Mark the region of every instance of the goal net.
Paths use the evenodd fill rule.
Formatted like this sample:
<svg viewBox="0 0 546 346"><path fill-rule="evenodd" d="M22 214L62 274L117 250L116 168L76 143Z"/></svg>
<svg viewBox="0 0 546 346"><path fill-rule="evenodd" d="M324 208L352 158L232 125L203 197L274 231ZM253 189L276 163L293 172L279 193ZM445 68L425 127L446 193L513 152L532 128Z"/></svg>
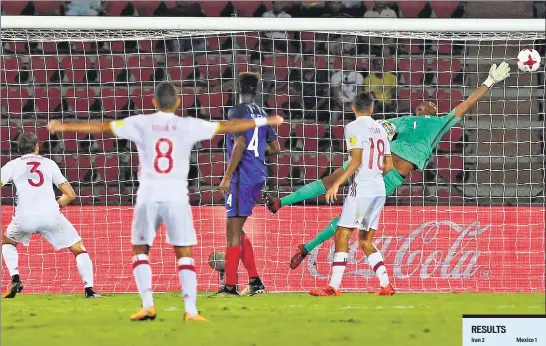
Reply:
<svg viewBox="0 0 546 346"><path fill-rule="evenodd" d="M38 30L2 28L1 32L1 165L16 157L16 138L22 131L38 134L42 153L57 162L76 191L77 201L62 211L79 231L94 263L96 288L105 292L136 292L132 277L130 231L137 182L138 158L134 144L108 136L88 136L79 134L49 135L45 125L51 120L73 121L112 120L155 111L150 99L158 82L168 80L180 87L182 105L176 114L216 121L226 119L228 109L238 102L236 79L239 72L260 72L262 79L256 101L270 114L283 114L288 121L277 129L283 153L267 160L270 175L265 189L283 196L335 170L344 160L343 126L354 118L348 104L357 91L372 91L377 99L375 119L386 119L410 114L423 99L437 103L441 116L451 110L485 80L491 63L509 62L513 71L510 78L494 87L461 122L444 136L424 172L414 171L387 202L377 235L377 245L383 253L389 273L398 289L411 292L544 291L545 158L544 153L544 65L535 73L518 73L514 58L522 48L536 47L544 58L544 32L469 32L350 30L271 31L267 28L259 31L124 30L54 29L47 25ZM311 239L340 213L340 205L328 206L322 197L269 214L263 205L258 205L244 227L254 243L260 275L270 291L301 291L327 284L334 248L329 240L313 251L299 269L291 271L287 263L297 245ZM216 290L220 280L207 264L209 254L225 250L225 212L222 195L216 189L228 164L223 135L197 145L191 156L190 196L199 244L195 252L200 290ZM27 292L71 292L79 288L79 278L71 254L57 251L36 235L28 248L20 247L20 268ZM179 289L173 254L161 230L151 252L154 291L173 291ZM375 290L377 282L356 242L351 248L343 289L361 291ZM3 230L13 214L15 190L8 186L1 189ZM239 282L247 280L241 271Z"/></svg>

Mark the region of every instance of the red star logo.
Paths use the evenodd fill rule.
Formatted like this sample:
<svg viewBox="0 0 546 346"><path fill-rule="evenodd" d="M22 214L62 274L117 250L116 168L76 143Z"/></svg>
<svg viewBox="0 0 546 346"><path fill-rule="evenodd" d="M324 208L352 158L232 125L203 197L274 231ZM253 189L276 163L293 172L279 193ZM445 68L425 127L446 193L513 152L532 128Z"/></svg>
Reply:
<svg viewBox="0 0 546 346"><path fill-rule="evenodd" d="M529 54L528 57L527 61L523 62L523 64L528 66L529 68L533 68L532 67L536 62L537 61L533 60L531 54ZM520 60L518 59L517 59L518 61Z"/></svg>

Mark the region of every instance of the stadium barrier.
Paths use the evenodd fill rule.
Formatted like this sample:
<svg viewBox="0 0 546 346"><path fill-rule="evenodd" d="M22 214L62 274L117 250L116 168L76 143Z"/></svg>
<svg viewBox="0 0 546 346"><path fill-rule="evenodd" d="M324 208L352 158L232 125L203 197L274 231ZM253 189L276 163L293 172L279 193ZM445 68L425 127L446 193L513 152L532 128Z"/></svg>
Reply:
<svg viewBox="0 0 546 346"><path fill-rule="evenodd" d="M544 292L545 242L545 210L541 207L386 207L382 215L375 245L384 253L386 265L396 287L403 292ZM303 291L327 284L333 256L333 243L327 242L313 251L297 270L291 271L288 266L289 259L298 244L309 240L341 211L339 207L325 208L296 206L285 208L275 217L259 206L245 227L254 244L259 271L269 291L288 292ZM94 263L96 288L102 292L136 292L131 267L130 223L133 209L129 207L77 207L67 207L63 212L79 231ZM29 247L20 246L20 269L26 293L61 293L78 292L82 286L71 254L67 251L56 252L42 237L34 236ZM225 251L225 211L223 207L192 207L199 244L194 249L200 290L215 290L219 285L219 277L207 264L208 256L215 251ZM155 292L180 290L172 249L166 243L164 232L160 230L150 254ZM341 289L349 291L376 291L377 281L354 237L351 243L347 271ZM2 225L8 225L14 209L5 205L2 209ZM240 283L245 282L244 269L240 266ZM2 275L3 283L10 279L5 269ZM283 232L289 223L293 233Z"/></svg>

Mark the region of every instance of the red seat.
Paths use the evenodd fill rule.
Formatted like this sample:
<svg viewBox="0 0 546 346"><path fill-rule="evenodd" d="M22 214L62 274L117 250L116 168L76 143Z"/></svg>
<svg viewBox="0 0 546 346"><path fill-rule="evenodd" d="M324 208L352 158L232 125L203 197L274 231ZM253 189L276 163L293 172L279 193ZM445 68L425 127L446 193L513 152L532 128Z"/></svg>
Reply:
<svg viewBox="0 0 546 346"><path fill-rule="evenodd" d="M430 97L429 96L426 90L410 88L408 89L400 89L399 96L399 101L401 101L405 102L409 104L411 110L412 110L421 102L428 99Z"/></svg>
<svg viewBox="0 0 546 346"><path fill-rule="evenodd" d="M31 56L30 66L33 74L35 84L36 83L48 83L51 77L59 68L59 63L56 56Z"/></svg>
<svg viewBox="0 0 546 346"><path fill-rule="evenodd" d="M437 102L438 108L438 112L443 113L447 113L459 104L463 100L463 96L461 92L457 90L452 90L451 92L440 89L434 93L433 98L439 101Z"/></svg>
<svg viewBox="0 0 546 346"><path fill-rule="evenodd" d="M216 119L223 119L224 107L228 99L228 95L224 93L218 93L216 94L203 94L199 96L199 100L203 109L206 113L210 114L211 118Z"/></svg>
<svg viewBox="0 0 546 346"><path fill-rule="evenodd" d="M440 175L449 182L456 182L456 177L459 172L464 168L464 161L462 157L458 155L449 156L445 155L440 155L436 157L436 166Z"/></svg>
<svg viewBox="0 0 546 346"><path fill-rule="evenodd" d="M315 123L298 123L300 124L296 124L295 131L297 137L310 138L317 139L323 138L325 134L325 128L323 125Z"/></svg>
<svg viewBox="0 0 546 346"><path fill-rule="evenodd" d="M210 140L205 141L201 142L202 145L204 149L220 149L224 147L220 146L220 142L225 143L225 136L223 135L216 135Z"/></svg>
<svg viewBox="0 0 546 346"><path fill-rule="evenodd" d="M47 88L36 88L34 91L34 99L35 105L38 109L40 113L46 113L48 114L54 111L55 107L59 105L61 101L61 89L54 87L49 87Z"/></svg>
<svg viewBox="0 0 546 346"><path fill-rule="evenodd" d="M404 49L409 53L413 54L417 54L421 53L421 46L423 46L424 42L423 40L415 39L406 39L402 41L406 44L404 44Z"/></svg>
<svg viewBox="0 0 546 346"><path fill-rule="evenodd" d="M398 71L401 72L423 72L427 70L428 64L426 60L424 59L416 58L412 58L410 59L400 59L398 62Z"/></svg>
<svg viewBox="0 0 546 346"><path fill-rule="evenodd" d="M441 54L445 54L449 55L452 54L452 45L451 41L438 41L437 46L438 44L438 52Z"/></svg>
<svg viewBox="0 0 546 346"><path fill-rule="evenodd" d="M194 107L196 104L198 97L194 89L182 89L182 102L181 106L183 111L187 111L187 108Z"/></svg>
<svg viewBox="0 0 546 346"><path fill-rule="evenodd" d="M227 67L227 63L225 58L211 55L212 56L207 56L203 55L198 56L197 61L198 67L202 75L206 78L211 79L220 78L224 71Z"/></svg>
<svg viewBox="0 0 546 346"><path fill-rule="evenodd" d="M100 77L101 79L101 83L109 83L114 82L118 74L126 67L125 60L121 56L113 55L101 55L97 61L96 69L101 71Z"/></svg>
<svg viewBox="0 0 546 346"><path fill-rule="evenodd" d="M286 150L287 148L286 144L290 137L291 129L291 125L287 123L284 123L277 127L276 131L279 138L278 138L281 150Z"/></svg>
<svg viewBox="0 0 546 346"><path fill-rule="evenodd" d="M443 136L438 145L438 148L444 151L450 151L455 150L455 145L460 142L461 139L463 135L464 131L462 127L453 127Z"/></svg>
<svg viewBox="0 0 546 346"><path fill-rule="evenodd" d="M206 184L218 185L221 181L225 172L226 165L226 161L227 157L224 157L224 154L220 153L214 153L210 154L199 154L197 163L203 179Z"/></svg>
<svg viewBox="0 0 546 346"><path fill-rule="evenodd" d="M20 15L23 9L28 5L29 1L2 1L1 6L2 9L9 15Z"/></svg>
<svg viewBox="0 0 546 346"><path fill-rule="evenodd" d="M303 165L302 169L303 177L307 180L315 180L320 178L324 172L329 166L329 162L327 156L323 155L307 154L303 156Z"/></svg>
<svg viewBox="0 0 546 346"><path fill-rule="evenodd" d="M108 16L120 16L121 12L127 5L127 1L111 1L113 2L108 2L108 6L106 11ZM136 2L135 3L134 1L133 6L135 6Z"/></svg>
<svg viewBox="0 0 546 346"><path fill-rule="evenodd" d="M458 72L461 71L461 61L457 59L434 59L431 68L437 72L437 84L443 86L451 86L453 79Z"/></svg>
<svg viewBox="0 0 546 346"><path fill-rule="evenodd" d="M64 57L61 61L61 66L67 74L68 78L68 82L83 83L85 79L87 71L92 66L90 58L83 56L77 56L73 55Z"/></svg>
<svg viewBox="0 0 546 346"><path fill-rule="evenodd" d="M137 88L132 92L132 96L131 98L139 110L143 111L143 112L147 113L155 111L155 108L152 102L152 98L154 94L154 89L148 88L150 89L143 89Z"/></svg>
<svg viewBox="0 0 546 346"><path fill-rule="evenodd" d="M10 88L0 87L0 104L7 112L12 113L22 113L23 106L28 102L29 94L26 88L22 88L14 87Z"/></svg>
<svg viewBox="0 0 546 346"><path fill-rule="evenodd" d="M99 97L101 101L103 109L105 110L107 116L114 116L113 112L118 112L128 103L129 99L127 89L121 88L109 88L105 87L100 89Z"/></svg>
<svg viewBox="0 0 546 346"><path fill-rule="evenodd" d="M168 73L172 81L182 81L186 80L189 75L194 71L195 66L193 56L185 56L180 61L180 55L175 57L169 57L166 64Z"/></svg>
<svg viewBox="0 0 546 346"><path fill-rule="evenodd" d="M396 71L396 62L394 58L386 58L384 62L384 70L387 71L391 72L392 71Z"/></svg>
<svg viewBox="0 0 546 346"><path fill-rule="evenodd" d="M206 190L201 190L200 195L200 205L222 205L223 203L224 195L219 191L213 190L210 188Z"/></svg>
<svg viewBox="0 0 546 346"><path fill-rule="evenodd" d="M12 83L16 84L16 78L22 68L22 64L21 59L17 58L10 58L6 56L0 56L0 71L1 69L0 79L5 82L10 84Z"/></svg>
<svg viewBox="0 0 546 346"><path fill-rule="evenodd" d="M221 49L222 44L226 41L226 37L218 35L214 36L207 39L207 47L208 51L217 52L215 51L220 51ZM204 2L207 3L211 3L209 2Z"/></svg>
<svg viewBox="0 0 546 346"><path fill-rule="evenodd" d="M3 151L10 152L11 150L11 141L12 141L17 137L18 133L18 129L14 127L2 126L0 127L1 131L1 136L2 140L0 141L1 145L1 150ZM2 167L6 162L2 161ZM4 156L1 157L4 159Z"/></svg>
<svg viewBox="0 0 546 346"><path fill-rule="evenodd" d="M207 17L219 17L220 13L225 7L227 5L227 1L202 1L204 2L200 2L201 7Z"/></svg>
<svg viewBox="0 0 546 346"><path fill-rule="evenodd" d="M356 60L356 70L359 71L365 70L369 70L369 62L367 59L357 58ZM341 70L342 68L342 59L338 57L337 56L334 60L334 70ZM355 67L351 66L351 70Z"/></svg>
<svg viewBox="0 0 546 346"><path fill-rule="evenodd" d="M141 40L137 43L139 43L139 49L141 53L146 52L152 52L156 51L156 46L157 48L158 41L145 39L146 40Z"/></svg>
<svg viewBox="0 0 546 346"><path fill-rule="evenodd" d="M260 4L259 2L249 1L236 1L234 4L235 8L240 12L240 16L243 17L251 17L257 8Z"/></svg>
<svg viewBox="0 0 546 346"><path fill-rule="evenodd" d="M132 56L128 59L127 63L130 69L131 73L137 82L144 82L151 81L154 71L157 66L157 64L154 58L150 56Z"/></svg>
<svg viewBox="0 0 546 346"><path fill-rule="evenodd" d="M416 18L423 8L425 7L426 3L425 1L401 1L397 3L399 7L399 8L403 14L404 17L409 18Z"/></svg>
<svg viewBox="0 0 546 346"><path fill-rule="evenodd" d="M60 9L63 3L63 1L34 1L34 5L36 10L39 14L47 14L51 13L56 10Z"/></svg>
<svg viewBox="0 0 546 346"><path fill-rule="evenodd" d="M250 32L243 35L238 35L237 40L239 45L241 49L254 50L256 47L260 38L260 34L257 32ZM241 1L237 3L248 3L245 1L246 2Z"/></svg>
<svg viewBox="0 0 546 346"><path fill-rule="evenodd" d="M95 93L92 89L83 87L81 88L69 88L66 92L66 97L68 104L72 110L78 113L87 113L89 109L91 103L95 97Z"/></svg>
<svg viewBox="0 0 546 346"><path fill-rule="evenodd" d="M277 97L275 98L269 98L267 101L268 106L277 110L280 110L283 106L283 105L289 101L289 96L285 94L279 94L275 96Z"/></svg>
<svg viewBox="0 0 546 346"><path fill-rule="evenodd" d="M407 73L403 73L404 80L406 85L421 85L423 79L424 73L420 72L411 72Z"/></svg>
<svg viewBox="0 0 546 346"><path fill-rule="evenodd" d="M437 17L442 18L450 18L452 14L457 7L459 2L455 1L431 1L430 4Z"/></svg>
<svg viewBox="0 0 546 346"><path fill-rule="evenodd" d="M59 138L62 139L62 143L64 144L65 151L68 152L79 152L79 146L78 137L76 133L73 133L65 132L61 135L59 135ZM66 162L65 165L66 167Z"/></svg>
<svg viewBox="0 0 546 346"><path fill-rule="evenodd" d="M146 16L150 17L153 16L155 10L159 7L160 3L160 1L133 1L132 4L134 8L138 11L139 16Z"/></svg>

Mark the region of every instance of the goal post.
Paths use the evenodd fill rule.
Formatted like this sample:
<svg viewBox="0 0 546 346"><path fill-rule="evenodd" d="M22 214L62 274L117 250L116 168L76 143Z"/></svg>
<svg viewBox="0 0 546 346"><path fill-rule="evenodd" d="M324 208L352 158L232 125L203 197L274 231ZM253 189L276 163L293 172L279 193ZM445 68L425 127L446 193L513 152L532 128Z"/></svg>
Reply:
<svg viewBox="0 0 546 346"><path fill-rule="evenodd" d="M484 81L491 64L507 61L512 67L510 79L495 86L459 124L445 135L424 172L414 172L387 202L376 239L395 284L402 292L544 292L545 130L544 64L536 73L519 72L514 61L519 50L535 46L544 58L545 22L539 19L332 19L84 17L43 17L1 16L0 87L1 164L18 156L13 143L21 131L35 132L42 142L42 152L56 161L75 188L78 200L63 212L80 232L95 264L96 287L107 292L135 292L131 271L130 225L137 184L138 159L134 145L108 136L65 135L50 137L45 126L52 119L67 121L112 120L154 111L150 99L157 83L168 79L180 87L182 106L176 114L216 121L226 118L228 109L238 101L235 89L237 73L248 71L260 72L262 80L256 101L270 114L283 114L288 122L278 129L282 150L280 156L268 159L269 178L266 189L284 196L342 165L344 152L343 127L352 116L347 104L356 91L372 90L378 100L375 116L380 119L409 115L420 101L432 100L443 116ZM307 290L327 283L333 252L330 241L315 249L297 271L289 270L288 261L297 244L308 241L340 213L340 205L328 206L320 197L271 215L259 204L244 229L252 237L260 273L269 291L289 292ZM216 290L219 278L206 264L210 253L225 250L225 213L222 196L215 190L228 163L223 136L197 145L191 156L190 197L199 244L195 252L200 290ZM73 292L79 285L70 257L35 237L28 248L20 248L20 268L29 292ZM171 249L165 243L164 233L160 231L151 253L154 290L171 292L179 288ZM376 281L363 255L353 243L343 289L358 291L374 290ZM2 187L2 228L6 227L12 216L15 192L11 187Z"/></svg>

